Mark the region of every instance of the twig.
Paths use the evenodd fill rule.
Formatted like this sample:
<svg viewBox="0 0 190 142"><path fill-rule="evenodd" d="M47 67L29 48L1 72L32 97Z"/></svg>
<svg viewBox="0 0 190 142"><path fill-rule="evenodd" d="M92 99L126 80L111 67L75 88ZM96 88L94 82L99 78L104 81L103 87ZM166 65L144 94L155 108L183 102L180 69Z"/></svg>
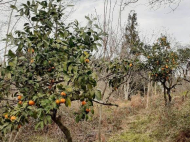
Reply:
<svg viewBox="0 0 190 142"><path fill-rule="evenodd" d="M102 105L110 106L114 106L118 107L118 105L116 104L108 103L102 102L95 100L92 101Z"/></svg>
<svg viewBox="0 0 190 142"><path fill-rule="evenodd" d="M17 131L15 138L14 138L13 142L15 142L17 138L21 128Z"/></svg>
<svg viewBox="0 0 190 142"><path fill-rule="evenodd" d="M12 28L11 31L12 32L18 22L21 18L22 17L19 17Z"/></svg>
<svg viewBox="0 0 190 142"><path fill-rule="evenodd" d="M125 81L121 82L118 86L117 84L118 87L123 84L127 82L131 74L131 71L129 75L127 72L127 74L122 77L124 77L128 76L128 77ZM113 91L109 93L107 99L106 97L106 102L108 102L108 101L111 96L111 94L116 90L113 90Z"/></svg>
<svg viewBox="0 0 190 142"><path fill-rule="evenodd" d="M1 3L0 4L0 5L9 3L14 1L16 0L11 0L13 1L9 1ZM1 0L0 2L2 2Z"/></svg>
<svg viewBox="0 0 190 142"><path fill-rule="evenodd" d="M9 31L11 22L12 16L14 9L12 9L10 15L8 24L7 35L9 34ZM7 38L5 48L4 55L4 59L3 66L5 66L5 60L6 60L5 56L7 52L8 41L8 37ZM15 0L14 7L16 5L17 1L18 0Z"/></svg>
<svg viewBox="0 0 190 142"><path fill-rule="evenodd" d="M184 78L185 81L190 82L190 80Z"/></svg>
<svg viewBox="0 0 190 142"><path fill-rule="evenodd" d="M11 142L13 133L12 131L10 137L9 142Z"/></svg>

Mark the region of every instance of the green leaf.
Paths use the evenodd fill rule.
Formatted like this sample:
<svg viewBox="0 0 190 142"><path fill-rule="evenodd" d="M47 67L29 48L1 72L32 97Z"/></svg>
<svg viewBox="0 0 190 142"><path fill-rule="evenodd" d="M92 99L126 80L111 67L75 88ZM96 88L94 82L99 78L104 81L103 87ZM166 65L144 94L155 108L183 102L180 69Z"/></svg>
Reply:
<svg viewBox="0 0 190 142"><path fill-rule="evenodd" d="M80 62L83 63L84 62L84 58L83 54L80 58Z"/></svg>
<svg viewBox="0 0 190 142"><path fill-rule="evenodd" d="M26 102L23 103L23 108L26 108L28 105L28 103Z"/></svg>
<svg viewBox="0 0 190 142"><path fill-rule="evenodd" d="M63 70L66 71L67 71L67 63L66 61L63 65Z"/></svg>
<svg viewBox="0 0 190 142"><path fill-rule="evenodd" d="M97 79L98 75L97 77L97 73L93 72L92 75L93 78Z"/></svg>
<svg viewBox="0 0 190 142"><path fill-rule="evenodd" d="M30 1L27 1L27 5L30 6Z"/></svg>
<svg viewBox="0 0 190 142"><path fill-rule="evenodd" d="M46 118L49 124L50 122L51 124L52 118L51 120L51 116L47 115L49 116L46 116Z"/></svg>
<svg viewBox="0 0 190 142"><path fill-rule="evenodd" d="M94 110L92 108L91 113L94 114Z"/></svg>
<svg viewBox="0 0 190 142"><path fill-rule="evenodd" d="M100 90L96 90L95 93L95 97L97 100L101 100L101 91Z"/></svg>
<svg viewBox="0 0 190 142"><path fill-rule="evenodd" d="M78 123L80 120L78 114L76 117L76 122Z"/></svg>
<svg viewBox="0 0 190 142"><path fill-rule="evenodd" d="M11 5L10 8L17 10L18 10L16 6L15 5Z"/></svg>
<svg viewBox="0 0 190 142"><path fill-rule="evenodd" d="M39 20L35 17L32 17L31 20L33 21L37 21Z"/></svg>
<svg viewBox="0 0 190 142"><path fill-rule="evenodd" d="M13 62L9 62L9 66L14 66L14 63Z"/></svg>
<svg viewBox="0 0 190 142"><path fill-rule="evenodd" d="M73 92L73 88L69 86L66 88L67 93L68 92L69 93Z"/></svg>
<svg viewBox="0 0 190 142"><path fill-rule="evenodd" d="M85 16L86 19L90 21L90 18L87 16Z"/></svg>
<svg viewBox="0 0 190 142"><path fill-rule="evenodd" d="M18 58L19 60L23 60L27 59L23 56L22 56Z"/></svg>
<svg viewBox="0 0 190 142"><path fill-rule="evenodd" d="M52 104L53 108L56 108L57 106L55 102Z"/></svg>
<svg viewBox="0 0 190 142"><path fill-rule="evenodd" d="M73 66L71 64L68 68L68 72L71 73Z"/></svg>
<svg viewBox="0 0 190 142"><path fill-rule="evenodd" d="M8 56L12 58L16 57L16 55L10 50L9 49Z"/></svg>
<svg viewBox="0 0 190 142"><path fill-rule="evenodd" d="M44 127L44 123L45 122L41 121L35 126L35 130L40 127L41 127L42 130Z"/></svg>
<svg viewBox="0 0 190 142"><path fill-rule="evenodd" d="M65 81L69 81L70 79L71 78L67 75L64 75L64 79Z"/></svg>
<svg viewBox="0 0 190 142"><path fill-rule="evenodd" d="M69 107L71 106L71 101L69 97L67 97L66 100L66 106L70 106Z"/></svg>

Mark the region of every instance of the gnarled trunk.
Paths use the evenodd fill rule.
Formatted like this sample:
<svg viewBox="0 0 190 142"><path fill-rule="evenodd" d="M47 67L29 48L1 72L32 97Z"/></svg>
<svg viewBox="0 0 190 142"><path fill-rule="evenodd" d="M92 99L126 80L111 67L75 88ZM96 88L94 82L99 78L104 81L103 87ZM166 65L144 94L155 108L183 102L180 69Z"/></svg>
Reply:
<svg viewBox="0 0 190 142"><path fill-rule="evenodd" d="M62 124L60 115L59 117L56 118L56 117L51 118L53 119L53 120L64 134L65 134L67 141L68 142L72 142L72 138L70 132L68 128Z"/></svg>
<svg viewBox="0 0 190 142"><path fill-rule="evenodd" d="M166 92L166 88L164 88L164 94L165 106L167 105L167 99Z"/></svg>
<svg viewBox="0 0 190 142"><path fill-rule="evenodd" d="M172 98L171 95L171 89L165 88L164 89L164 94L165 104L166 106L171 103ZM167 98L168 95L168 100Z"/></svg>
<svg viewBox="0 0 190 142"><path fill-rule="evenodd" d="M170 103L172 99L171 94L171 90L169 89L167 89L167 93L169 101L169 103Z"/></svg>

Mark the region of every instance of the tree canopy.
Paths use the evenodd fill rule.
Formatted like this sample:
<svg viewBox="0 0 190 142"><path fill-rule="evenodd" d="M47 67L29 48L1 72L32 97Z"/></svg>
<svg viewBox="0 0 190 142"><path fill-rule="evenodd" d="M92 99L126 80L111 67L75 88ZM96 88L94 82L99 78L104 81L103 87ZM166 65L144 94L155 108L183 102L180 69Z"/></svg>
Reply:
<svg viewBox="0 0 190 142"><path fill-rule="evenodd" d="M3 101L4 96L9 96L18 97L18 102L11 104L9 103L3 108L4 114L0 121L1 127L0 125L1 132L6 133L15 129L18 129L18 126L23 125L28 122L30 117L35 118L38 122L36 128L40 127L42 128L52 120L58 122L56 118L57 111L62 103L69 107L72 101L79 100L81 101L80 113L76 113L76 120L79 121L82 119L88 119L88 113L93 111L92 107L94 99L99 99L101 96L101 92L96 89L96 76L90 65L90 58L93 50L97 50L98 42L101 38L102 33L100 29L93 30L92 27L93 26L92 22L88 17L90 25L86 27L80 27L77 21L71 23L67 25L61 21L65 7L60 6L60 0L51 0L49 1L32 1L32 3L29 1L20 8L12 7L18 11L20 16L24 16L28 19L29 23L25 23L23 30L16 31L14 35L8 35L8 39L13 45L17 47L16 51L14 52L10 50L7 55L8 59L7 65L1 70L0 87L0 96Z"/></svg>

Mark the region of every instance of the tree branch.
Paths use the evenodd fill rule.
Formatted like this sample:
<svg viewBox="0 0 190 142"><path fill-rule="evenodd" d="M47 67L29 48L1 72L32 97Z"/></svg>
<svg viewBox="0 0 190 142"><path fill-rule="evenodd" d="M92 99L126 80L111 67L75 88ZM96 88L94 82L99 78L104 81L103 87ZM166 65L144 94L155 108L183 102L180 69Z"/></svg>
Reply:
<svg viewBox="0 0 190 142"><path fill-rule="evenodd" d="M95 100L92 101L102 105L113 106L119 107L118 106L117 104L108 103L102 102Z"/></svg>
<svg viewBox="0 0 190 142"><path fill-rule="evenodd" d="M7 52L8 42L8 38L7 36L6 45L5 46L4 57L3 66L5 67L6 60L6 56L5 56ZM8 37L9 32L11 22L12 16L14 9L12 9L10 15L8 24L7 35ZM15 0L14 6L16 6L17 0Z"/></svg>
<svg viewBox="0 0 190 142"><path fill-rule="evenodd" d="M0 5L1 5L13 2L16 0L6 1L8 2L3 2L3 0L0 1Z"/></svg>
<svg viewBox="0 0 190 142"><path fill-rule="evenodd" d="M184 79L184 80L190 83L190 80L189 80L185 78Z"/></svg>

